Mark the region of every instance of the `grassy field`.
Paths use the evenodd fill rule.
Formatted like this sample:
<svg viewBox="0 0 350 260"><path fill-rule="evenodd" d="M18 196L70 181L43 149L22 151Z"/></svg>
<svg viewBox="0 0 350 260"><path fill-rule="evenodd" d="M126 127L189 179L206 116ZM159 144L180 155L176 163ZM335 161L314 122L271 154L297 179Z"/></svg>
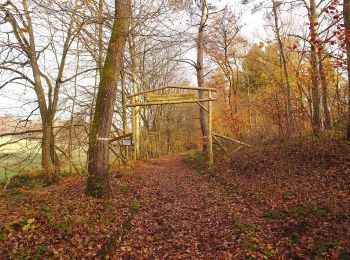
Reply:
<svg viewBox="0 0 350 260"><path fill-rule="evenodd" d="M18 173L19 169L29 170L40 166L40 143L35 140L21 140L16 143L14 138L8 137L2 137L0 140L0 180L5 177L5 170L8 177L10 177ZM2 145L6 143L10 143L3 146Z"/></svg>
<svg viewBox="0 0 350 260"><path fill-rule="evenodd" d="M19 172L26 173L30 172L35 173L40 170L41 159L40 142L36 140L21 140L17 142L13 143L16 140L11 138L5 137L7 138L0 138L0 180L5 179L5 170L7 176L11 177L19 173ZM79 171L84 167L86 160L86 156L84 152L73 151L73 155L74 163ZM69 164L66 159L59 152L60 159L62 164L60 169L64 172L69 170ZM3 146L1 145L6 143L10 144Z"/></svg>

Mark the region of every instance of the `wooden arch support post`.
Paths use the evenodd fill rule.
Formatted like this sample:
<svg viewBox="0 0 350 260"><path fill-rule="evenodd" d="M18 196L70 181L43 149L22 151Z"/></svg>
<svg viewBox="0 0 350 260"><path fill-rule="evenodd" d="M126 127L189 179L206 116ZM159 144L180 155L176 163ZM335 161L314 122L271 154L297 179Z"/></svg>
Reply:
<svg viewBox="0 0 350 260"><path fill-rule="evenodd" d="M214 159L213 156L213 145L212 126L212 92L210 89L208 92L208 130L207 137L208 155L208 162L210 167L213 166Z"/></svg>
<svg viewBox="0 0 350 260"><path fill-rule="evenodd" d="M132 160L137 160L139 155L139 145L140 147L139 140L139 130L140 132L139 125L139 107L135 105L137 101L137 97L135 96L134 95L131 99L132 103L133 106L131 107L132 113L131 112L132 122L131 121L132 129L132 142L133 146L132 155Z"/></svg>

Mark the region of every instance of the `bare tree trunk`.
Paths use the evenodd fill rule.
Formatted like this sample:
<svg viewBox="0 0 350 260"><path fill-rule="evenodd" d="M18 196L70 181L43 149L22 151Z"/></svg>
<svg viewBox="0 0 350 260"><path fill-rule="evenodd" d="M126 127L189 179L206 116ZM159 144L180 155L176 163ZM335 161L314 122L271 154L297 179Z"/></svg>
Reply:
<svg viewBox="0 0 350 260"><path fill-rule="evenodd" d="M97 60L98 69L100 77L102 72L103 67L103 8L104 8L103 4L104 0L99 0L98 17L99 22L98 27L98 62Z"/></svg>
<svg viewBox="0 0 350 260"><path fill-rule="evenodd" d="M52 91L53 86L49 82L49 88L48 105L47 105L42 83L41 78L41 72L38 64L36 46L35 38L33 30L32 22L28 8L27 0L23 0L23 5L28 23L29 31L29 46L28 55L30 58L35 84L34 89L38 99L39 109L41 114L43 135L42 136L42 171L46 185L50 185L58 181L58 175L59 171L58 160L55 150L53 130L53 122L58 100L58 95L60 86L60 82L63 72L66 52L68 51L67 46L64 50L63 56L61 60L60 68L57 77L54 98ZM65 47L68 43L68 35L65 45Z"/></svg>
<svg viewBox="0 0 350 260"><path fill-rule="evenodd" d="M70 113L71 113L69 129L69 140L68 147L69 165L70 165L69 170L70 174L72 174L72 170L74 165L73 160L73 136L74 122L74 118L75 106L77 95L77 77L75 77L74 82L74 94L72 98L72 107ZM79 43L79 41L77 41L77 52L78 50L77 56L77 60L76 69L75 73L77 74L79 70L80 62Z"/></svg>
<svg viewBox="0 0 350 260"><path fill-rule="evenodd" d="M128 31L129 25L129 19L131 15L131 0L115 0L115 13L113 27L105 61L101 75L99 87L97 95L94 117L90 130L89 138L88 163L88 176L86 190L87 195L100 198L109 196L111 189L110 185L109 162L109 138L117 90L117 85L122 67L123 57Z"/></svg>
<svg viewBox="0 0 350 260"><path fill-rule="evenodd" d="M208 16L207 0L201 0L201 20L199 26L197 40L197 62L196 66L197 76L197 80L198 88L204 87L204 35L206 23ZM201 107L199 108L200 118L200 122L202 134L203 142L203 151L207 152L207 142L208 136L207 138L208 128L208 116L205 110ZM198 90L199 99L205 99L205 91Z"/></svg>
<svg viewBox="0 0 350 260"><path fill-rule="evenodd" d="M280 31L279 19L277 9L278 11L279 4L274 0L272 0L273 4L273 8L275 27L275 31L278 42L278 44L280 52L281 59L283 67L284 76L286 80L287 89L286 93L287 97L286 112L287 118L287 133L288 137L292 134L293 128L293 122L291 94L291 86L288 68L288 65L286 55L284 49L283 43L281 38Z"/></svg>
<svg viewBox="0 0 350 260"><path fill-rule="evenodd" d="M343 3L344 25L345 27L346 47L347 53L347 63L348 81L349 94L348 103L348 115L347 134L347 140L350 141L350 0L344 0Z"/></svg>
<svg viewBox="0 0 350 260"><path fill-rule="evenodd" d="M97 52L97 58L95 59L98 70L96 72L93 91L92 96L91 105L89 113L89 119L91 123L93 121L94 111L95 102L96 98L98 83L98 79L102 78L101 77L103 66L103 7L104 9L103 2L105 0L99 0L98 14L98 26L95 26L97 41L97 46L94 47L94 54L95 56Z"/></svg>
<svg viewBox="0 0 350 260"><path fill-rule="evenodd" d="M312 88L313 112L313 117L312 121L314 134L317 138L321 132L321 125L320 104L320 93L319 84L320 86L318 63L318 58L316 46L317 38L317 31L316 27L317 17L317 7L316 0L310 0L310 9L309 16L310 24L311 46L311 66Z"/></svg>
<svg viewBox="0 0 350 260"><path fill-rule="evenodd" d="M127 115L127 109L126 104L127 100L126 95L126 80L124 68L123 66L121 74L121 79L122 97L122 118L123 130L124 134L127 134L128 132Z"/></svg>
<svg viewBox="0 0 350 260"><path fill-rule="evenodd" d="M46 186L47 185L49 185L57 181L58 181L58 171L56 170L55 159L55 155L54 148L52 152L52 147L54 147L54 142L52 132L52 120L51 120L47 118L45 116L43 121L42 119L42 131L43 129L42 138L42 142L41 146L42 150L42 170Z"/></svg>
<svg viewBox="0 0 350 260"><path fill-rule="evenodd" d="M44 50L38 51L36 34L34 33L35 29L35 25L32 21L33 10L29 9L28 0L22 0L15 4L11 3L13 6L13 12L8 11L3 4L0 4L0 10L6 14L7 20L11 27L14 38L17 40L18 46L30 66L33 80L21 72L15 69L11 69L20 74L33 86L36 96L40 113L43 133L42 138L42 172L44 176L46 185L49 185L58 180L59 164L58 158L55 149L55 139L53 133L53 123L58 105L60 90L62 83L63 75L65 68L67 55L74 37L76 24L76 12L79 5L77 0L75 1L73 11L72 9L70 20L67 24L67 29L61 52L59 58L55 53L58 65L57 75L48 75L40 65L39 59ZM21 30L26 28L26 34ZM22 22L25 28L20 27ZM17 8L17 4L22 6ZM7 4L11 4L9 0ZM18 19L21 23L17 23ZM54 40L50 42L53 44Z"/></svg>
<svg viewBox="0 0 350 260"><path fill-rule="evenodd" d="M324 128L326 129L330 129L331 127L331 117L328 105L328 87L326 75L324 70L323 61L321 53L319 53L319 67L320 77L322 89L322 104L324 115Z"/></svg>
<svg viewBox="0 0 350 260"><path fill-rule="evenodd" d="M134 145L133 155L132 159L135 160L139 159L140 153L140 122L139 107L132 107L132 138ZM130 34L128 38L129 42L129 48L131 59L131 76L133 91L134 94L138 92L137 77L136 72L137 68L136 59L136 47L133 36L131 35ZM134 103L138 103L139 99L138 95L137 97L132 97L132 102Z"/></svg>
<svg viewBox="0 0 350 260"><path fill-rule="evenodd" d="M124 134L126 134L130 131L128 131L127 112L127 106L126 108L127 99L126 94L127 96L126 89L126 82L125 69L123 66L121 74L121 79L122 97L122 118L123 130ZM125 158L129 159L129 146L124 146L124 154Z"/></svg>

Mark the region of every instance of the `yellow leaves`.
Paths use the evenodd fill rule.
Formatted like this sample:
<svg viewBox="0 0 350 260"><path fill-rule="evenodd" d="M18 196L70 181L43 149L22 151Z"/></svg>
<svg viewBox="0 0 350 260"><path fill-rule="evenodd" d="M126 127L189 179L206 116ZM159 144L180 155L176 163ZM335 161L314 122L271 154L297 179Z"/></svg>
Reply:
<svg viewBox="0 0 350 260"><path fill-rule="evenodd" d="M5 233L0 233L0 241L5 241L7 238L7 234Z"/></svg>
<svg viewBox="0 0 350 260"><path fill-rule="evenodd" d="M29 229L33 229L34 227L34 225L31 225L34 223L35 219L33 218L27 220L27 224L25 224L22 228L23 231L28 231Z"/></svg>
<svg viewBox="0 0 350 260"><path fill-rule="evenodd" d="M273 41L271 40L266 40L266 42L260 41L258 45L258 49L263 49L264 47L268 47L268 45L272 45L273 43Z"/></svg>

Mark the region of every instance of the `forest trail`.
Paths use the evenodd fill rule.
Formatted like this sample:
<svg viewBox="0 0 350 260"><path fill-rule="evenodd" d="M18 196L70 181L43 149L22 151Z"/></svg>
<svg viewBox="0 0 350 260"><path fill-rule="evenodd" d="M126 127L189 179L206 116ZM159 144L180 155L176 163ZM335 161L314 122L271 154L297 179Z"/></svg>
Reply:
<svg viewBox="0 0 350 260"><path fill-rule="evenodd" d="M346 143L329 142L322 144L273 145L244 149L218 160L212 169L206 169L201 156L187 155L166 156L150 160L137 161L134 167L126 167L121 174L112 174L112 198L100 200L85 195L86 175L64 177L57 185L42 187L40 179L29 183L22 175L11 180L7 191L0 196L0 259L17 259L38 257L48 259L54 259L66 256L89 259L110 256L115 259L265 259L281 257L292 259L349 259L350 251L350 158L350 146Z"/></svg>
<svg viewBox="0 0 350 260"><path fill-rule="evenodd" d="M143 187L140 191L140 210L132 222L132 226L124 241L118 249L115 255L116 259L121 257L125 259L144 257L148 259L169 257L184 258L203 258L220 259L232 257L235 243L234 228L227 211L215 197L212 184L200 179L204 178L198 172L186 165L183 156L168 156L151 161L147 164L137 168L134 172L142 178Z"/></svg>

